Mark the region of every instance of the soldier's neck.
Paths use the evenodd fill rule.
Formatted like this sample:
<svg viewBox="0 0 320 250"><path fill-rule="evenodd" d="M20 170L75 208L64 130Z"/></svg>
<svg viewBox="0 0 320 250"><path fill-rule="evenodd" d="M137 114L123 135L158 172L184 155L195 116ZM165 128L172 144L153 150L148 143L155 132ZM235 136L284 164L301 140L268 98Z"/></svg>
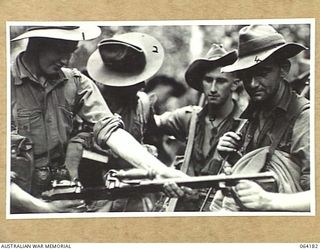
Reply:
<svg viewBox="0 0 320 250"><path fill-rule="evenodd" d="M208 111L207 116L209 119L210 120L219 120L223 119L229 115L232 111L234 107L234 101L233 103L231 96L225 103L219 106L215 105L210 105L210 102L208 105Z"/></svg>

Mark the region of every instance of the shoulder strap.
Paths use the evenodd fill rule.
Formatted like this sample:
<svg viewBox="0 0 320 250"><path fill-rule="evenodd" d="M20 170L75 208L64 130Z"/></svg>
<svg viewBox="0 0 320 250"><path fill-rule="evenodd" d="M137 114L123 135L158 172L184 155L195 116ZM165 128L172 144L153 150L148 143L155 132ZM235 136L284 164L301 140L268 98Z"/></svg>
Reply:
<svg viewBox="0 0 320 250"><path fill-rule="evenodd" d="M283 117L282 122L279 122L279 124L283 124L283 126L279 126L279 128L274 136L272 143L270 146L267 160L270 160L275 150L278 146L282 138L286 132L290 129L292 130L296 120L302 112L310 108L310 104L308 100L306 98L299 96L295 96L295 94L292 98L290 102L288 111L287 116Z"/></svg>
<svg viewBox="0 0 320 250"><path fill-rule="evenodd" d="M143 116L144 123L147 123L150 113L150 110L151 106L150 101L148 95L144 92L138 91L137 93L137 97L138 95L140 101L139 101L141 105L141 108Z"/></svg>
<svg viewBox="0 0 320 250"><path fill-rule="evenodd" d="M187 144L184 156L184 160L182 165L181 170L183 173L187 173L188 171L189 164L193 147L195 135L196 126L197 114L197 109L193 108L192 110L190 124L188 138ZM175 208L178 201L178 198L170 198L168 203L165 209L166 212L171 212L175 211Z"/></svg>
<svg viewBox="0 0 320 250"><path fill-rule="evenodd" d="M193 147L194 143L196 126L197 115L197 111L198 110L194 109L192 111L191 117L187 144L184 156L184 160L182 165L181 170L183 173L187 173L188 172L188 168L190 161Z"/></svg>

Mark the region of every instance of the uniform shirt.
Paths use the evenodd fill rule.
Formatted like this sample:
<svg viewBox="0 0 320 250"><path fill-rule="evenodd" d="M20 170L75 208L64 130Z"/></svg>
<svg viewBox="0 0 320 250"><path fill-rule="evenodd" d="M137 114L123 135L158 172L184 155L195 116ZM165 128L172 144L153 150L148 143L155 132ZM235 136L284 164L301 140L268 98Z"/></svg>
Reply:
<svg viewBox="0 0 320 250"><path fill-rule="evenodd" d="M273 106L268 107L268 109L258 109L254 103L250 103L248 107L240 117L249 119L249 126L244 135L244 142L242 150L243 154L250 152L255 149L270 145L281 126L285 126L289 125L279 121L284 117L288 116L289 106L294 104L292 102L297 101L297 98L305 98L303 97L298 97L296 93L292 91L287 82L282 82L276 95L273 100ZM310 187L310 142L309 127L310 121L308 108L299 114L294 124L290 124L289 128L285 133L280 142L277 148L278 149L289 153L293 161L301 167L301 172L300 185L304 190L308 190ZM309 102L306 99L305 102Z"/></svg>
<svg viewBox="0 0 320 250"><path fill-rule="evenodd" d="M124 125L124 129L133 136L136 140L142 144L144 144L144 138L147 131L154 123L153 118L153 113L149 98L147 94L143 92L138 92L135 99L130 102L126 103L126 102L121 103L120 101L116 99L114 101L119 101L118 103L112 103L105 95L104 97L106 102L110 108L112 112L120 116L122 121ZM110 157L108 164L109 168L126 169L134 167L126 161L120 158L113 155L113 157Z"/></svg>
<svg viewBox="0 0 320 250"><path fill-rule="evenodd" d="M189 106L178 109L172 112L165 113L158 118L160 122L159 126L163 133L174 136L181 141L186 141L188 137L191 118L193 109L195 109L197 113L196 129L192 153L187 174L192 176L217 174L219 172L221 165L221 160L216 151L216 147L219 139L223 134L231 129L233 125L234 118L239 117L241 112L236 102L234 102L234 107L231 113L227 117L218 127L211 127L210 149L206 155L203 151L205 138L205 126L207 126L205 119L208 112L207 105L203 108L196 106Z"/></svg>
<svg viewBox="0 0 320 250"><path fill-rule="evenodd" d="M95 84L88 78L76 70L62 68L54 79L38 79L30 73L21 60L23 51L17 58L12 69L12 82L11 86L12 96L11 102L12 108L12 119L14 126L18 133L31 139L33 143L35 163L35 167L49 166L55 166L64 164L66 148L68 142L73 128L73 118L76 113L84 120L92 124L95 124L94 129L95 138L99 146L104 147L107 139L113 131L122 126L121 120L113 115L108 108Z"/></svg>

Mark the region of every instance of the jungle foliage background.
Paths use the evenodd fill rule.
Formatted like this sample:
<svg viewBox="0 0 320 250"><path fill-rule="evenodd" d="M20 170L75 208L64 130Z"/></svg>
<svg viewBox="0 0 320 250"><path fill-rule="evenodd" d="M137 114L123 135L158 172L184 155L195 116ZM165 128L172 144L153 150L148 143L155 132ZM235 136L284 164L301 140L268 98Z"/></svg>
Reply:
<svg viewBox="0 0 320 250"><path fill-rule="evenodd" d="M145 26L101 26L102 32L100 36L93 40L80 42L79 47L70 60L70 67L75 67L82 71L86 70L86 64L89 57L97 47L97 44L103 39L112 37L114 35L129 32L143 32L153 36L160 41L164 48L165 52L165 58L162 66L157 75L164 75L172 78L186 86L188 91L184 98L180 98L180 103L176 106L182 106L188 104L195 104L198 100L198 93L189 89L185 82L184 75L188 66L192 61L205 55L212 43L222 44L228 50L237 49L238 43L238 31L245 25L149 25ZM289 42L295 42L300 43L309 48L310 48L310 24L272 24L285 38ZM303 73L309 70L309 65L310 53L308 50L291 59L292 67L288 79L290 82ZM21 41L11 43L11 63L20 51L24 49L27 41L25 39ZM11 39L26 31L29 26L10 26L10 37Z"/></svg>

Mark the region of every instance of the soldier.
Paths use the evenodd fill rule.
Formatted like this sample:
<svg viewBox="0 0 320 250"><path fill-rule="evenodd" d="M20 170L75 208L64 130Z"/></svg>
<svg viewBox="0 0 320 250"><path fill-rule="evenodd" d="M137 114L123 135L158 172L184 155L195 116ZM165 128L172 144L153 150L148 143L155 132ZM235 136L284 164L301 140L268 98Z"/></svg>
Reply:
<svg viewBox="0 0 320 250"><path fill-rule="evenodd" d="M30 193L38 197L42 192L51 188L51 181L55 179L60 180L69 179L69 173L65 165L66 148L73 128L73 117L77 114L84 120L93 125L94 138L96 143L103 149L107 147L136 167L149 170L151 169L163 177L184 176L180 172L169 169L149 153L128 133L123 128L123 123L120 118L112 114L95 84L88 78L75 69L66 68L71 55L77 48L79 40L88 40L98 37L101 31L99 27L65 26L43 26L32 28L11 41L15 41L28 38L29 40L26 49L17 56L12 68L12 82L11 86L12 96L12 120L14 124L14 129L17 133L30 139L33 143L34 157L34 166ZM18 181L18 177L14 181Z"/></svg>
<svg viewBox="0 0 320 250"><path fill-rule="evenodd" d="M222 159L217 153L216 148L220 136L234 127L235 123L233 119L240 116L241 110L236 102L232 99L232 94L238 87L240 83L233 73L221 73L221 67L231 64L237 60L237 55L236 51L227 52L221 45L213 44L204 58L200 58L191 63L185 74L186 81L189 86L204 94L206 101L204 107L194 106L189 106L181 108L172 112L167 112L160 116L156 116L157 125L163 133L175 136L179 140L184 141L188 140L186 149L186 153L183 159L182 168L190 176L215 175L221 172L221 167ZM199 211L203 204L204 199L207 190L201 190L192 197L185 197L177 204L176 211ZM168 194L175 195L176 187L173 183L172 190L170 190L171 185L168 185Z"/></svg>
<svg viewBox="0 0 320 250"><path fill-rule="evenodd" d="M145 86L145 81L157 73L163 63L164 55L164 51L162 46L158 40L148 34L136 32L130 32L128 33L116 35L111 38L105 39L98 44L98 49L88 58L87 69L88 73L97 84L106 102L112 113L119 115L124 123L124 129L127 131L150 152L156 156L156 148L145 143L145 136L148 129L154 125L152 105L146 92L139 91ZM126 199L119 199L113 202L110 211L132 212L143 211L147 212L153 210L153 201L151 195L140 195L142 196ZM120 158L108 150L109 162L103 167L106 169L120 169L124 170L133 169L132 165Z"/></svg>
<svg viewBox="0 0 320 250"><path fill-rule="evenodd" d="M230 153L241 147L242 154L248 154L233 167L233 173L242 173L272 171L276 174L278 179L279 193L267 192L254 182L248 181L242 181L235 188L236 193L243 206L247 209L269 211L279 210L292 211L308 211L310 207L310 172L309 101L305 98L296 94L285 79L290 69L290 63L289 59L307 48L299 44L286 42L283 36L270 25L251 25L241 29L239 33L239 55L237 61L233 64L222 68L222 72L237 72L251 99L248 107L241 116L249 120L249 125L245 132L242 136L233 132L228 132L221 137L217 148L221 154ZM227 197L229 208L238 210ZM219 202L215 202L211 208L215 209Z"/></svg>

